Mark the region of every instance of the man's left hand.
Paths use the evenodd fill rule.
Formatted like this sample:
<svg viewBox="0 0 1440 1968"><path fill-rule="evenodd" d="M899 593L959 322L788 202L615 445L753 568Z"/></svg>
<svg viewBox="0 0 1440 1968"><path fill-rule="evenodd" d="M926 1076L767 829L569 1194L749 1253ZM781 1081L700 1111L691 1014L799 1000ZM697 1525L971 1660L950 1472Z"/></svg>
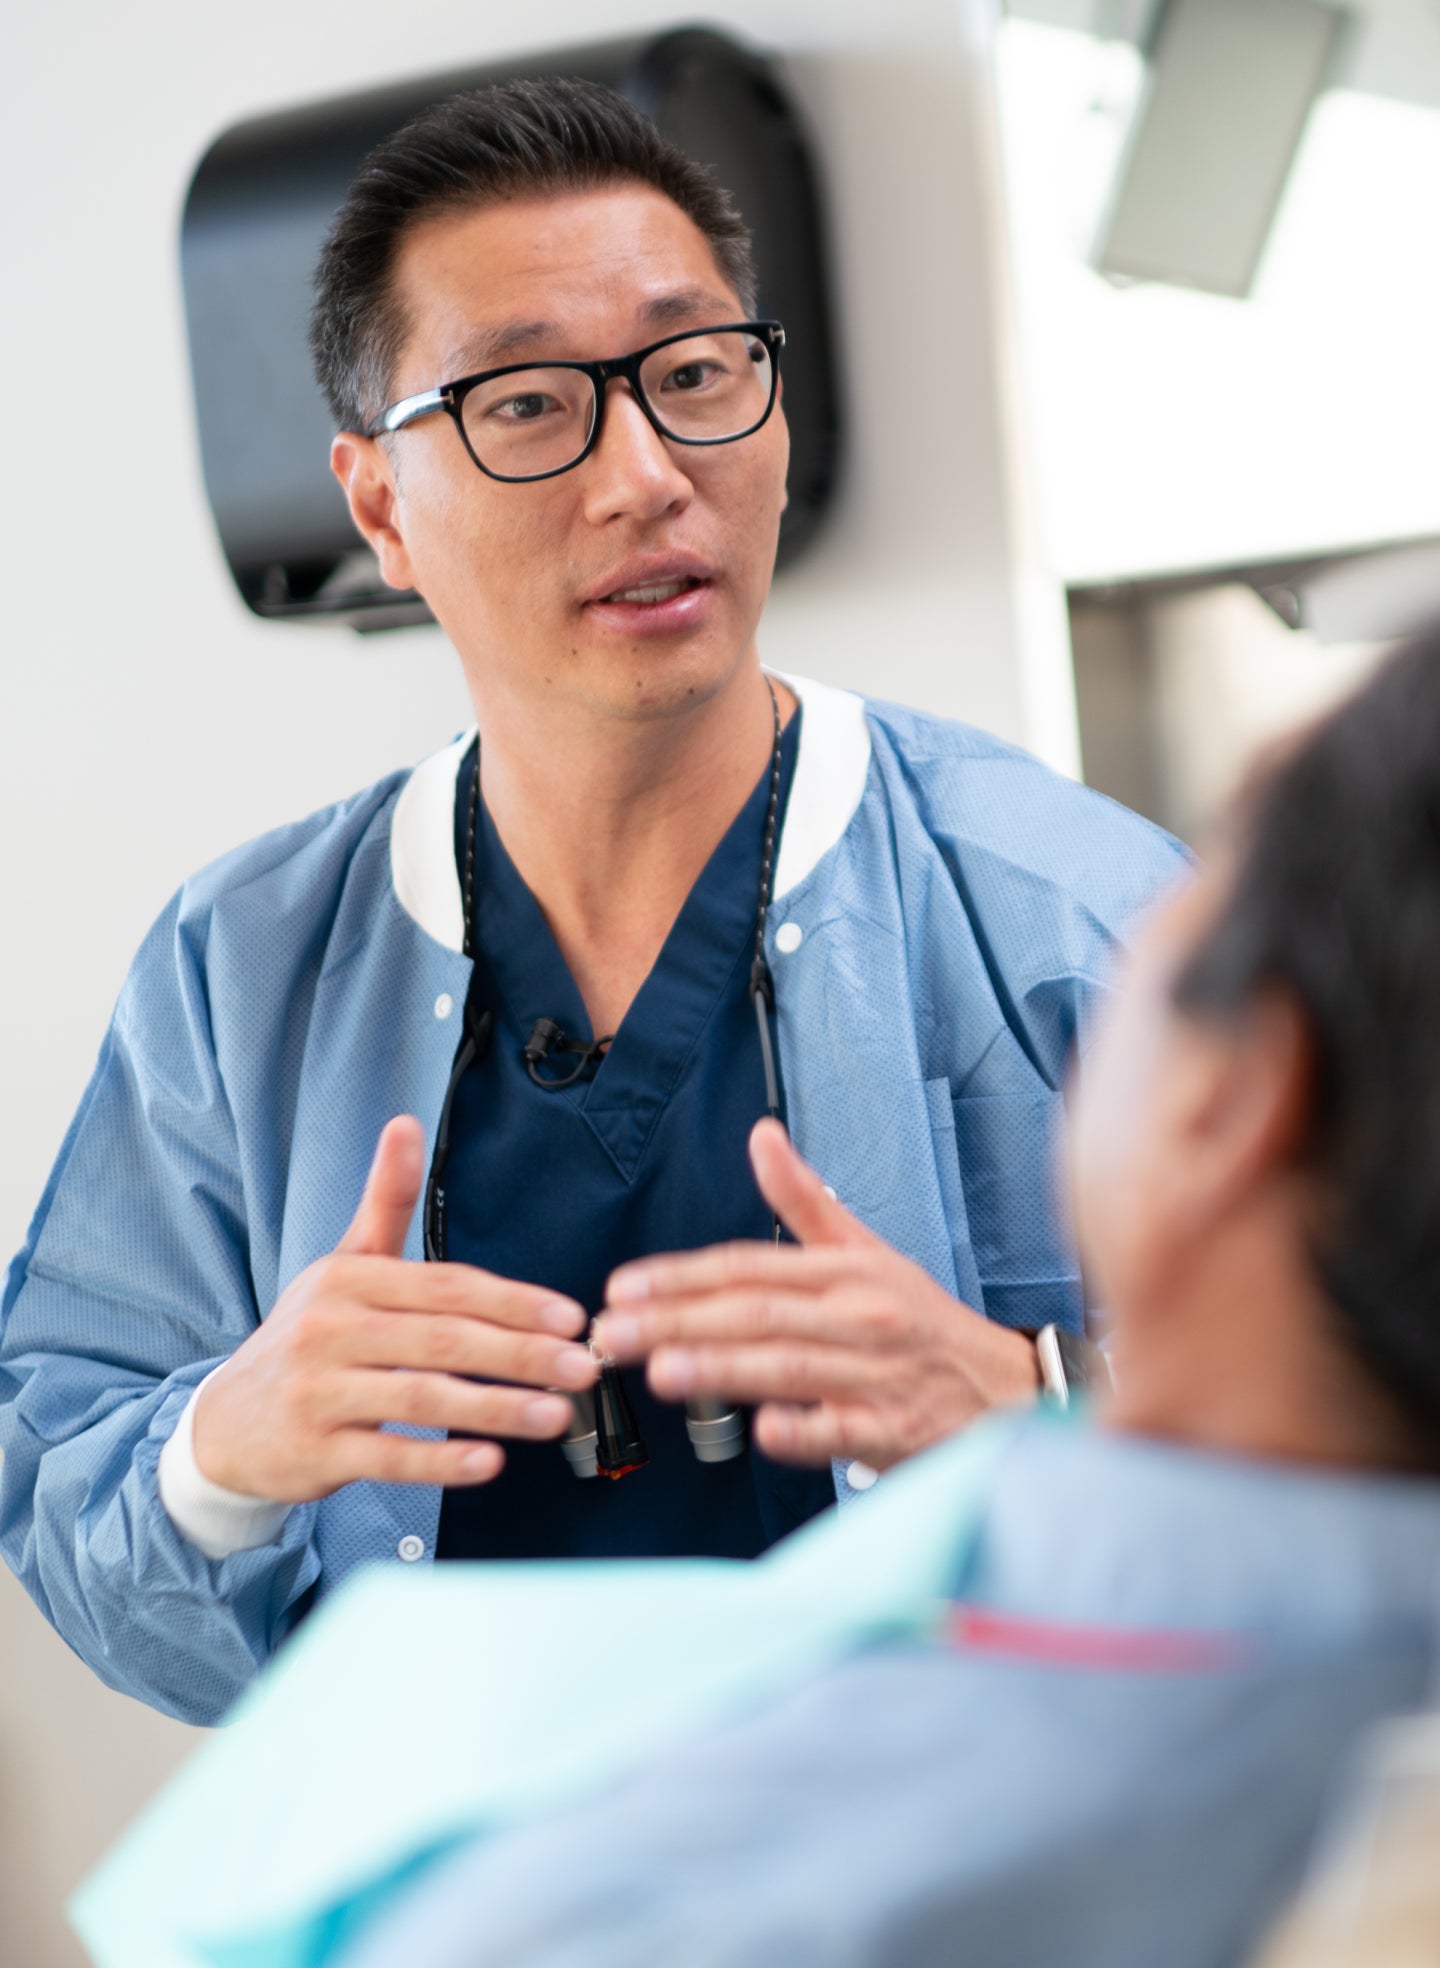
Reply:
<svg viewBox="0 0 1440 1968"><path fill-rule="evenodd" d="M677 1401L713 1396L756 1407L752 1436L763 1452L783 1462L821 1467L833 1457L857 1458L881 1470L958 1429L989 1408L1034 1398L1040 1383L1034 1346L1025 1336L996 1325L944 1291L928 1274L871 1233L830 1195L775 1121L761 1121L751 1135L750 1154L760 1190L799 1245L740 1242L628 1264L612 1274L593 1338L617 1363L648 1361L648 1382L657 1397Z"/></svg>

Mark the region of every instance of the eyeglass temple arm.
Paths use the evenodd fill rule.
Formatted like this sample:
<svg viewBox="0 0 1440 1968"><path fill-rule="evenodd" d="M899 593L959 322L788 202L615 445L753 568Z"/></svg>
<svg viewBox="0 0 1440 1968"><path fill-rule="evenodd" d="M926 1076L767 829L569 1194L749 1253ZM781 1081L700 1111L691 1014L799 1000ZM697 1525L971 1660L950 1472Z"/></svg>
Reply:
<svg viewBox="0 0 1440 1968"><path fill-rule="evenodd" d="M426 391L402 400L390 406L365 435L372 437L392 433L419 417L447 407L449 400L449 391L445 387Z"/></svg>

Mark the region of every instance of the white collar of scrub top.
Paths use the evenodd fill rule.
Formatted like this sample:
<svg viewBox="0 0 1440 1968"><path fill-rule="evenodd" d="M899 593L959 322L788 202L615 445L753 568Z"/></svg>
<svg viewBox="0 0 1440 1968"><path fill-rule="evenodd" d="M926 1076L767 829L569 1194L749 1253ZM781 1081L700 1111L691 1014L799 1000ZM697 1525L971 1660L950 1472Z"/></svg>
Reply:
<svg viewBox="0 0 1440 1968"><path fill-rule="evenodd" d="M800 884L845 832L859 804L869 771L871 740L862 697L812 680L774 671L804 706L799 751L780 843L774 893L776 903ZM391 866L394 889L402 906L429 936L449 950L461 952L464 944L463 902L454 853L454 806L459 769L475 738L474 726L413 770L396 803L391 830Z"/></svg>

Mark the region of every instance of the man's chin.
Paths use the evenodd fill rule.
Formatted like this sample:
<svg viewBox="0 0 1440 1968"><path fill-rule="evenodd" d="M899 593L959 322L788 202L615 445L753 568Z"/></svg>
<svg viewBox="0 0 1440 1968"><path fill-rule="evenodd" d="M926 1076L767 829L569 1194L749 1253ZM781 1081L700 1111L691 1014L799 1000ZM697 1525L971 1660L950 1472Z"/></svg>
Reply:
<svg viewBox="0 0 1440 1968"><path fill-rule="evenodd" d="M706 636L665 641L652 640L596 651L586 669L584 692L597 707L628 721L651 721L699 711L720 696L753 661L753 642L737 647Z"/></svg>

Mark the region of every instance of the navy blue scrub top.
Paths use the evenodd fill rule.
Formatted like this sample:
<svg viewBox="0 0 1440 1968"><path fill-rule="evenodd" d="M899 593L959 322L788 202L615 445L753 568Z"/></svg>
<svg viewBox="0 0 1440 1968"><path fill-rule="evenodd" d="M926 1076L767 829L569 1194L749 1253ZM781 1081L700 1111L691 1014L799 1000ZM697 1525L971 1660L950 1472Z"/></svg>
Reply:
<svg viewBox="0 0 1440 1968"><path fill-rule="evenodd" d="M545 1285L597 1312L610 1271L637 1256L771 1234L772 1220L748 1166L747 1135L766 1110L764 1076L748 982L753 952L770 769L766 770L696 882L607 1054L590 1076L564 1092L540 1090L528 1078L521 1049L539 1017L552 1018L574 1039L592 1038L583 1003L548 925L480 803L475 872L476 990L496 1021L490 1049L456 1090L447 1181L447 1256L520 1280ZM753 1557L834 1500L831 1472L788 1469L753 1448L727 1464L698 1463L685 1431L683 1408L654 1400L639 1369L628 1369L624 1380L651 1458L648 1466L618 1480L577 1478L558 1443L505 1442L506 1468L487 1486L445 1492L438 1538L438 1558L681 1556ZM470 794L477 760L472 751L456 786L455 849L463 885ZM782 736L781 814L798 748L799 711ZM564 1073L575 1063L556 1056L541 1071Z"/></svg>

